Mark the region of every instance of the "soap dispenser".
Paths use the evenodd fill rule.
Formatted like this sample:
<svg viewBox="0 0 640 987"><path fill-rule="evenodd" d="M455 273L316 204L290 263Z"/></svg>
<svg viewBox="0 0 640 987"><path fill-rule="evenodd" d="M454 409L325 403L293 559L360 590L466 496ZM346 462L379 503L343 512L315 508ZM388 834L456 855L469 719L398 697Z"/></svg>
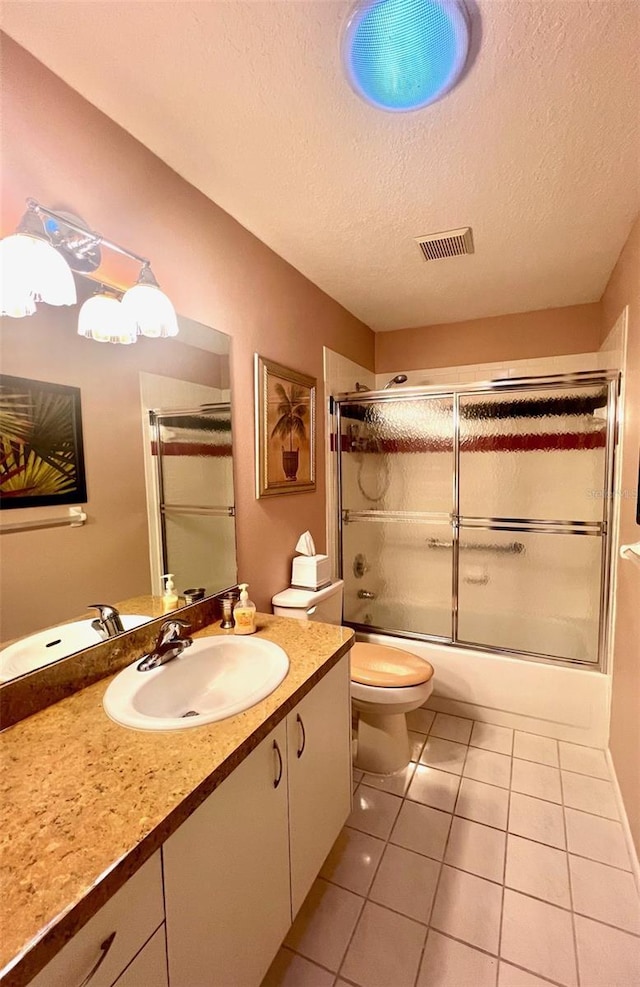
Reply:
<svg viewBox="0 0 640 987"><path fill-rule="evenodd" d="M173 611L179 606L179 598L175 590L173 579L174 574L165 574L161 577L166 581L165 589L162 598L163 613L167 613Z"/></svg>
<svg viewBox="0 0 640 987"><path fill-rule="evenodd" d="M256 605L248 598L248 584L239 584L240 592L240 598L233 611L235 623L234 634L244 635L251 634L256 631Z"/></svg>

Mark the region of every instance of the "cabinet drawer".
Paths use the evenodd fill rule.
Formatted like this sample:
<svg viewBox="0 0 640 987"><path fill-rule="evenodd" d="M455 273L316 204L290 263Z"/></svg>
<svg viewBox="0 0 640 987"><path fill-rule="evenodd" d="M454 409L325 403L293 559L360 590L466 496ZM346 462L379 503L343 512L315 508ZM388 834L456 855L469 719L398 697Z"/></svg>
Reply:
<svg viewBox="0 0 640 987"><path fill-rule="evenodd" d="M91 979L89 987L110 987L163 921L164 912L160 852L156 852L140 869L87 923L31 982L31 987L79 987L103 954L102 946L115 931L114 937L105 957Z"/></svg>

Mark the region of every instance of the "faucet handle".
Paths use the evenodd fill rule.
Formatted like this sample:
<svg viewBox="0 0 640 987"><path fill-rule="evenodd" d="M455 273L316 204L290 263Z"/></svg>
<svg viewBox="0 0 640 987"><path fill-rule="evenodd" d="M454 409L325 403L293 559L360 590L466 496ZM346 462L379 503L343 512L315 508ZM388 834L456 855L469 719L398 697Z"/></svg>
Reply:
<svg viewBox="0 0 640 987"><path fill-rule="evenodd" d="M108 619L115 616L119 616L119 613L116 608L110 605L102 604L91 604L87 605L87 609L94 609L98 610L100 619Z"/></svg>
<svg viewBox="0 0 640 987"><path fill-rule="evenodd" d="M124 627L118 610L114 606L103 604L90 604L87 608L98 610L99 616L92 621L92 627L102 636L105 632L107 637L114 636L124 631Z"/></svg>
<svg viewBox="0 0 640 987"><path fill-rule="evenodd" d="M161 626L159 636L159 642L166 643L179 639L183 639L191 629L191 625L187 622L176 618L165 621Z"/></svg>

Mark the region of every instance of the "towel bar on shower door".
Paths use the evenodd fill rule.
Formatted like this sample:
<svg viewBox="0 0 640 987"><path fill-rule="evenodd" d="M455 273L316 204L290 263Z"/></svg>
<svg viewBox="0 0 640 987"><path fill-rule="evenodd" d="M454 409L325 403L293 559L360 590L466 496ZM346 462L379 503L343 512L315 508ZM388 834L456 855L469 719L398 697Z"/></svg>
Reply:
<svg viewBox="0 0 640 987"><path fill-rule="evenodd" d="M485 544L477 543L460 545L461 550L486 551L497 553L518 554L524 553L526 549L524 544L520 542L515 541L503 544ZM446 541L434 538L430 538L425 541L429 548L447 549L451 549L453 544L451 541Z"/></svg>

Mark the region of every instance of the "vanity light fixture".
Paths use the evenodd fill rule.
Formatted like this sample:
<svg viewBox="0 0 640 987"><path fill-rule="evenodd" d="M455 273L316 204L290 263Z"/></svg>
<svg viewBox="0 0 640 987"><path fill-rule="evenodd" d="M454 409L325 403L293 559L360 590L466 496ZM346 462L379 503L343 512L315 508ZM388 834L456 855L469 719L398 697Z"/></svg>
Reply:
<svg viewBox="0 0 640 987"><path fill-rule="evenodd" d="M134 344L137 340L137 333L136 328L132 321L128 318L118 297L103 289L85 301L80 310L78 321L78 335L101 342L108 342L124 344Z"/></svg>
<svg viewBox="0 0 640 987"><path fill-rule="evenodd" d="M179 330L175 310L168 297L161 291L147 259L109 240L101 234L89 229L80 218L65 212L55 211L29 197L26 211L15 233L0 241L0 261L2 280L1 314L17 318L34 314L38 301L56 305L74 305L77 299L73 272L86 277L91 275L101 264L101 248L106 248L140 263L141 269L137 284L125 291L121 302L117 297L123 289L113 286L116 296L103 290L86 301L80 311L78 333L90 339L128 344L135 342L137 334L152 338L177 336Z"/></svg>
<svg viewBox="0 0 640 987"><path fill-rule="evenodd" d="M343 62L348 80L357 94L378 109L394 112L401 112L422 108L439 99L455 86L467 65L470 42L469 16L462 0L359 0L351 14L344 30L342 45Z"/></svg>
<svg viewBox="0 0 640 987"><path fill-rule="evenodd" d="M2 282L2 315L20 318L34 314L38 301L57 306L75 304L77 299L75 283L72 272L64 258L53 246L40 219L34 210L29 208L23 217L15 233L0 241L0 259Z"/></svg>
<svg viewBox="0 0 640 987"><path fill-rule="evenodd" d="M144 261L137 283L125 292L121 304L125 314L135 328L136 332L151 338L176 336L179 332L175 310L169 299L160 289L148 261Z"/></svg>

